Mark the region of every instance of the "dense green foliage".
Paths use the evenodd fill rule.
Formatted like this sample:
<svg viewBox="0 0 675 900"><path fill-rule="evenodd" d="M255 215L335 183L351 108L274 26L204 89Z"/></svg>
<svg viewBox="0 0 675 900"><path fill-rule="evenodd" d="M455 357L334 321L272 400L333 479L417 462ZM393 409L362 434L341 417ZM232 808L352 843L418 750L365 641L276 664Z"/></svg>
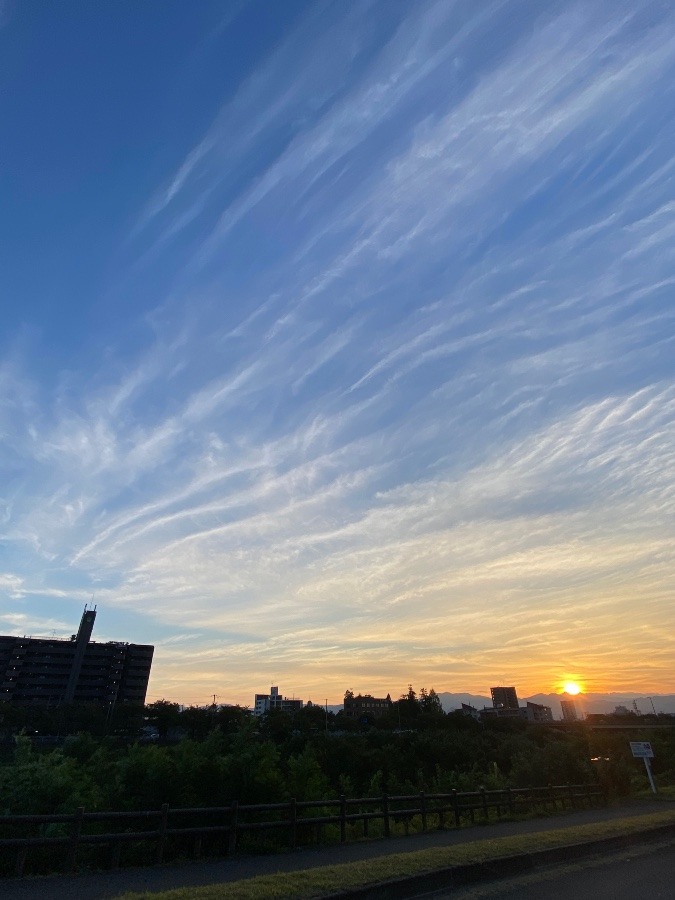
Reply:
<svg viewBox="0 0 675 900"><path fill-rule="evenodd" d="M274 712L257 721L239 707L182 709L162 700L141 710L123 711L112 721L96 720L93 712L82 711L84 729L50 745L27 726L24 735L6 736L21 723L17 711L0 711L6 735L0 767L0 814L71 812L81 805L90 810L156 809L165 802L173 806L220 806L237 799L246 804L288 800L313 800L339 796L372 796L471 789L528 786L599 780L614 794L627 793L644 782L644 769L630 757L628 740L651 740L656 750L654 772L661 783L675 782L675 731L663 730L637 736L578 728L564 730L499 719L484 725L458 713L445 714L425 691L418 698L407 696L388 718L361 725L313 706L292 715ZM32 712L31 726L74 728L78 713L59 711L59 722L46 722L47 712Z"/></svg>

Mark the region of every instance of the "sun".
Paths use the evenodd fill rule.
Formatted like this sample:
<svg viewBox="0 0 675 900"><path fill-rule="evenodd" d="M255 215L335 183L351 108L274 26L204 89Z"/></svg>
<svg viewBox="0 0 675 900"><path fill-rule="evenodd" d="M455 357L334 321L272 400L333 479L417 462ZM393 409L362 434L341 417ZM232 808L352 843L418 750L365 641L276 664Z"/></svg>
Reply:
<svg viewBox="0 0 675 900"><path fill-rule="evenodd" d="M577 695L581 692L581 688L579 684L575 682L569 681L563 684L563 689L565 693L572 695Z"/></svg>

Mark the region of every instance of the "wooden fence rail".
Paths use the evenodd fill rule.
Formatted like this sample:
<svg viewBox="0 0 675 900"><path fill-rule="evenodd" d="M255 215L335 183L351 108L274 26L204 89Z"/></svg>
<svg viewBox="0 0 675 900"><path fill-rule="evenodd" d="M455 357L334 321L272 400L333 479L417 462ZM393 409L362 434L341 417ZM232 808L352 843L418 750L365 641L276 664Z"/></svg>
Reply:
<svg viewBox="0 0 675 900"><path fill-rule="evenodd" d="M114 812L87 812L79 807L74 814L0 816L0 859L6 866L9 854L14 854L14 871L19 877L25 873L29 853L49 848L58 851L58 867L71 871L76 870L78 853L84 846L108 846L110 867L120 866L123 845L142 844L154 851L154 861L162 863L171 843L181 855L201 856L204 839L216 839L216 853L235 853L240 838L247 834L274 833L283 832L285 844L295 849L302 835L304 844L325 839L327 825L335 828L329 839L342 842L372 836L371 823L381 822L380 834L389 838L393 832L425 831L434 828L460 827L464 824L539 811L552 811L604 804L606 797L597 784L568 785L443 793L422 793L412 795L350 798L344 796L322 800L249 805L241 805L236 800L226 807L189 808L171 808L166 803L158 810ZM46 865L54 867L53 856Z"/></svg>

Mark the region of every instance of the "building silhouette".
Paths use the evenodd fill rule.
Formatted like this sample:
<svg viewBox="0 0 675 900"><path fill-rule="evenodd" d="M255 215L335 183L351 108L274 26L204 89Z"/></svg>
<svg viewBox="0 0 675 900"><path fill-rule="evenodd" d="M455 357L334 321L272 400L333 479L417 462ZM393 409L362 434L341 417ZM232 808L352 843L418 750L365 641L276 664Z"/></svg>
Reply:
<svg viewBox="0 0 675 900"><path fill-rule="evenodd" d="M501 686L490 688L493 708L499 710L519 710L519 705L516 688L512 686L507 687Z"/></svg>
<svg viewBox="0 0 675 900"><path fill-rule="evenodd" d="M560 700L563 721L569 722L578 721L578 714L576 705L574 700Z"/></svg>
<svg viewBox="0 0 675 900"><path fill-rule="evenodd" d="M553 721L552 709L548 706L527 701L525 709L525 717L528 722L535 724L547 723Z"/></svg>
<svg viewBox="0 0 675 900"><path fill-rule="evenodd" d="M349 690L344 697L344 703L343 710L346 717L360 720L366 718L378 718L392 711L393 705L389 693L386 698L376 698L369 694L363 695L359 694L355 695Z"/></svg>
<svg viewBox="0 0 675 900"><path fill-rule="evenodd" d="M92 703L110 708L119 702L144 704L145 700L154 650L153 646L114 641L102 643L91 641L97 610L85 608L77 634L69 639L0 636L0 701L20 705L56 706L85 703Z"/></svg>

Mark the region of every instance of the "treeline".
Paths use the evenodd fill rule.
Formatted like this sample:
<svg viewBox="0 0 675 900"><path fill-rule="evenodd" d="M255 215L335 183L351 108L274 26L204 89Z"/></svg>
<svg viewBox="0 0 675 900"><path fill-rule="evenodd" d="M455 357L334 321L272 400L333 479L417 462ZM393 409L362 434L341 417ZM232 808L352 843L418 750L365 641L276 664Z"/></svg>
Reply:
<svg viewBox="0 0 675 900"><path fill-rule="evenodd" d="M182 708L163 700L139 710L121 709L112 716L95 718L93 710L32 711L31 726L54 714L64 727L72 727L78 716L89 717L88 726L64 738L52 748L28 728L10 738L20 714L17 710L0 710L6 740L0 765L0 814L73 812L80 805L89 810L155 809L165 803L175 806L226 806L234 799L247 804L336 797L431 792L600 781L610 793L624 794L644 785L644 769L631 758L627 735L576 729L564 731L505 719L483 724L458 713L445 714L437 704L408 696L388 717L360 724L316 706L305 708L292 715L275 711L257 720L241 707ZM653 770L661 783L675 783L675 736L665 731L641 734L638 739L651 740L656 751Z"/></svg>

